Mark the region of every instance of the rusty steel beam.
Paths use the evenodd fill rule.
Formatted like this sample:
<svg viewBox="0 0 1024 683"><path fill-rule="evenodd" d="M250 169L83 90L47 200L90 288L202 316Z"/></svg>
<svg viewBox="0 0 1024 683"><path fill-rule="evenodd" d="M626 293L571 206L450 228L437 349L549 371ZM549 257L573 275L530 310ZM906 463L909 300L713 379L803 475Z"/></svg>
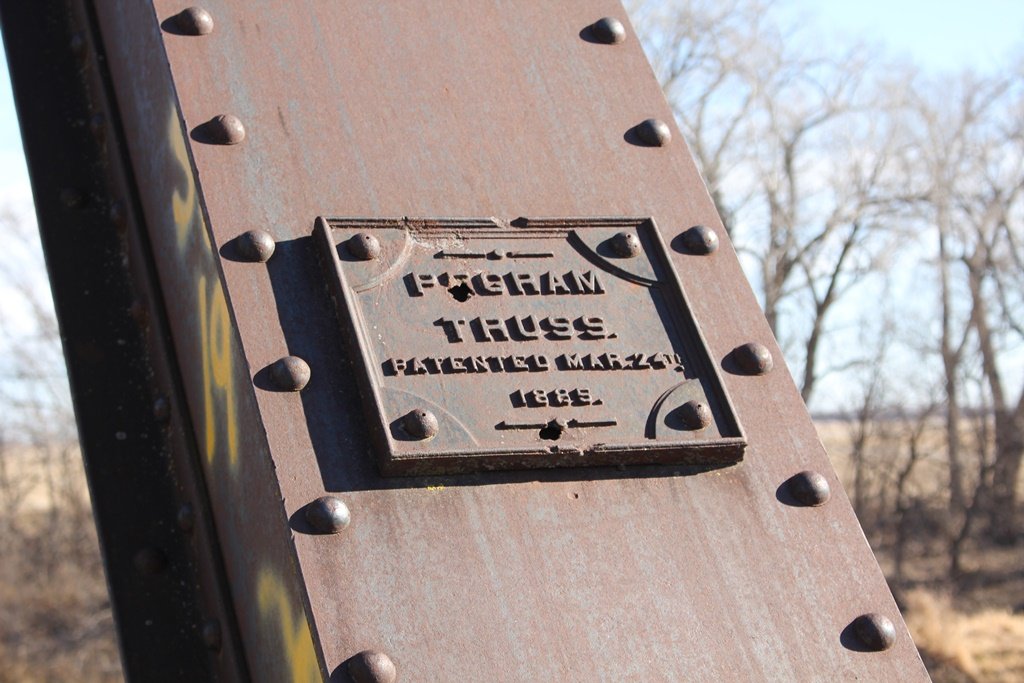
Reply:
<svg viewBox="0 0 1024 683"><path fill-rule="evenodd" d="M167 330L169 356L208 509L209 556L222 558L232 622L248 674L256 680L456 681L611 680L927 680L927 675L625 15L618 2L251 2L212 0L199 9L168 1L107 0L88 13L104 63L131 200ZM41 215L44 232L60 221ZM38 96L27 84L18 99Z"/></svg>

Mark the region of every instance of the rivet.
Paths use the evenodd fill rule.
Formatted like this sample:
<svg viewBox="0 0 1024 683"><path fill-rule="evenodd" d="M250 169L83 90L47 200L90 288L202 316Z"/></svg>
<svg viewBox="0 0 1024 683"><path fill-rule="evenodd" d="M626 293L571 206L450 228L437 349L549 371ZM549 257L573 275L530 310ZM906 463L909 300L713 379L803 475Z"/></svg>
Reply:
<svg viewBox="0 0 1024 683"><path fill-rule="evenodd" d="M704 429L710 425L712 421L712 414L710 409L707 404L699 401L692 400L684 403L680 408L680 417L687 428L694 430L699 430Z"/></svg>
<svg viewBox="0 0 1024 683"><path fill-rule="evenodd" d="M254 229L246 232L239 236L236 243L239 254L249 262L265 262L269 260L275 251L276 243L273 237L266 231Z"/></svg>
<svg viewBox="0 0 1024 683"><path fill-rule="evenodd" d="M604 17L591 25L591 31L594 38L600 42L606 44L620 44L625 40L626 34L625 29L621 21L612 17Z"/></svg>
<svg viewBox="0 0 1024 683"><path fill-rule="evenodd" d="M789 492L795 500L803 505L813 507L822 505L830 499L830 487L827 480L822 474L812 471L802 471L789 479L787 487Z"/></svg>
<svg viewBox="0 0 1024 683"><path fill-rule="evenodd" d="M167 565L167 559L165 554L157 548L151 547L146 547L137 552L133 559L136 570L140 573L146 575L156 575L163 571Z"/></svg>
<svg viewBox="0 0 1024 683"><path fill-rule="evenodd" d="M649 146L655 146L659 147L667 145L671 140L671 132L668 125L663 121L652 118L648 118L636 126L636 134L643 143Z"/></svg>
<svg viewBox="0 0 1024 683"><path fill-rule="evenodd" d="M203 642L207 648L213 651L219 651L222 646L222 631L219 621L215 619L209 619L204 622L200 629L200 634Z"/></svg>
<svg viewBox="0 0 1024 683"><path fill-rule="evenodd" d="M176 516L176 521L178 528L187 533L191 533L194 529L195 517L193 506L189 503L185 503L180 507Z"/></svg>
<svg viewBox="0 0 1024 683"><path fill-rule="evenodd" d="M620 232L610 239L610 246L615 255L625 258L631 258L637 256L641 250L641 245L639 239L635 234L626 232Z"/></svg>
<svg viewBox="0 0 1024 683"><path fill-rule="evenodd" d="M349 526L351 519L350 511L344 502L335 496L322 496L306 506L304 514L306 520L315 531L324 534L337 534Z"/></svg>
<svg viewBox="0 0 1024 683"><path fill-rule="evenodd" d="M403 419L403 426L406 432L415 439L428 439L434 437L439 431L439 425L436 417L429 411L421 409L415 409L407 414Z"/></svg>
<svg viewBox="0 0 1024 683"><path fill-rule="evenodd" d="M355 258L361 260L375 260L380 256L381 250L381 246L378 239L374 236L366 233L358 233L346 241L346 247L349 253Z"/></svg>
<svg viewBox="0 0 1024 683"><path fill-rule="evenodd" d="M281 391L299 391L305 387L311 378L311 370L308 364L300 358L293 356L286 356L274 362L270 369L270 378L276 388Z"/></svg>
<svg viewBox="0 0 1024 683"><path fill-rule="evenodd" d="M211 144L234 145L243 141L245 137L245 129L242 123L236 116L229 114L223 114L215 117L202 126Z"/></svg>
<svg viewBox="0 0 1024 683"><path fill-rule="evenodd" d="M896 636L896 630L892 621L883 615L875 613L869 613L857 617L853 623L853 630L857 637L867 649L878 652L888 650L895 644Z"/></svg>
<svg viewBox="0 0 1024 683"><path fill-rule="evenodd" d="M717 251L719 244L719 239L715 231L703 225L697 225L690 228L683 233L683 244L686 250L692 254L701 255L707 255Z"/></svg>
<svg viewBox="0 0 1024 683"><path fill-rule="evenodd" d="M764 345L754 342L750 342L734 349L733 356L738 367L744 374L753 375L763 375L771 371L774 363L770 352Z"/></svg>
<svg viewBox="0 0 1024 683"><path fill-rule="evenodd" d="M174 25L182 34L194 36L208 35L214 30L214 23L211 14L205 9L198 7L190 7L177 14L174 18Z"/></svg>
<svg viewBox="0 0 1024 683"><path fill-rule="evenodd" d="M171 412L171 406L169 401L166 397L161 395L154 399L152 409L153 417L159 422L164 423L169 420Z"/></svg>
<svg viewBox="0 0 1024 683"><path fill-rule="evenodd" d="M353 683L394 683L397 679L397 671L392 659L382 652L368 650L359 653L350 659L348 666L348 671Z"/></svg>

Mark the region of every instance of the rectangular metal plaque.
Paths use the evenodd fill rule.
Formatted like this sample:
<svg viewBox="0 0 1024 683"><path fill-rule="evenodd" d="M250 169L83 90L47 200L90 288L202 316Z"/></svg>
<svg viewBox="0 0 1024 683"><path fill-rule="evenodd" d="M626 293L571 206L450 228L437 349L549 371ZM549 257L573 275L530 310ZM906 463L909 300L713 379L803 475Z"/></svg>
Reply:
<svg viewBox="0 0 1024 683"><path fill-rule="evenodd" d="M669 258L668 249L651 218L519 219L505 225L494 219L397 219L319 218L314 233L328 274L384 474L435 474L501 469L655 463L726 465L741 460L746 442Z"/></svg>

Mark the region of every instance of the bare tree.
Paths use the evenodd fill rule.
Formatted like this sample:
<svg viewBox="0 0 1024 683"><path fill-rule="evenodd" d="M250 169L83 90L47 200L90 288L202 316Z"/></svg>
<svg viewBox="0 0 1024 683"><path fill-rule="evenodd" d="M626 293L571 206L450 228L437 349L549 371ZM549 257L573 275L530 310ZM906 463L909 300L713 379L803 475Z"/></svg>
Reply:
<svg viewBox="0 0 1024 683"><path fill-rule="evenodd" d="M644 37L649 56L709 187L709 191L745 263L751 266L767 319L791 359L803 367L798 376L805 401L810 400L821 377L835 369L822 361L821 347L827 336L829 316L840 300L874 271L885 252L889 214L902 204L902 187L895 167L899 119L878 115L887 104L865 47L855 46L838 56L826 56L805 47L810 44L796 29L784 26L770 3L762 0L688 0L674 3L635 3L633 16Z"/></svg>

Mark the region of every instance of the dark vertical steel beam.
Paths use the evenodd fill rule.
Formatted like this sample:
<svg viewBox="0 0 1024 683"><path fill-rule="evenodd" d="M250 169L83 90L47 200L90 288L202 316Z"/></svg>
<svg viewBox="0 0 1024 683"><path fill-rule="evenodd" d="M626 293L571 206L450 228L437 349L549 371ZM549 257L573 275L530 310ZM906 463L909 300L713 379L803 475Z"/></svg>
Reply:
<svg viewBox="0 0 1024 683"><path fill-rule="evenodd" d="M50 0L28 3L15 0L0 3L3 32L30 173L38 221L62 336L81 444L127 679L136 681L243 680L247 678L213 524L173 355L169 353L163 298L154 283L148 239L139 216L132 172L125 162L119 111L111 99L104 55L86 4L75 0Z"/></svg>

